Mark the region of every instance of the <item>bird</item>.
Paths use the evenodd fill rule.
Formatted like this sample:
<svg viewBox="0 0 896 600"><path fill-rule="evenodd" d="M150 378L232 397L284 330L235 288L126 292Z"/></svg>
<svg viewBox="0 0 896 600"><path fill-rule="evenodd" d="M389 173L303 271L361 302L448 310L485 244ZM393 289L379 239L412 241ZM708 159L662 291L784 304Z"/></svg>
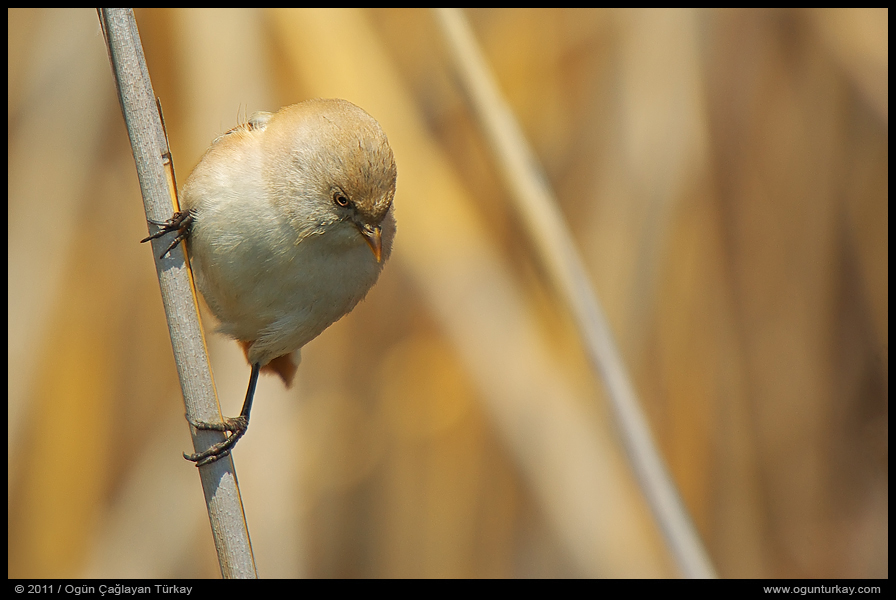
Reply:
<svg viewBox="0 0 896 600"><path fill-rule="evenodd" d="M184 240L197 287L220 324L218 331L239 341L251 369L249 385L240 415L217 423L190 421L195 428L225 431L228 437L204 451L183 456L200 467L228 455L247 429L259 372L273 372L290 387L299 364L301 348L354 308L372 288L390 256L396 229L393 203L398 171L386 134L375 119L359 107L343 99L311 99L281 108L277 113L258 112L214 140L180 191L180 210L165 222L154 223L159 229L142 242L174 232L175 236L162 257Z"/></svg>

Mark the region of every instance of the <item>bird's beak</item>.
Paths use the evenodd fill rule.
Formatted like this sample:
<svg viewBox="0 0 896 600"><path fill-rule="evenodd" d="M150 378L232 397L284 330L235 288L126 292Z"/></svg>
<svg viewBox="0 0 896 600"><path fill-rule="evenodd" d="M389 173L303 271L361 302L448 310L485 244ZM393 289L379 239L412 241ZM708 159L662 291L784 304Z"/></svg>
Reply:
<svg viewBox="0 0 896 600"><path fill-rule="evenodd" d="M380 226L373 226L366 224L358 225L360 232L371 249L378 263L382 261L382 230Z"/></svg>

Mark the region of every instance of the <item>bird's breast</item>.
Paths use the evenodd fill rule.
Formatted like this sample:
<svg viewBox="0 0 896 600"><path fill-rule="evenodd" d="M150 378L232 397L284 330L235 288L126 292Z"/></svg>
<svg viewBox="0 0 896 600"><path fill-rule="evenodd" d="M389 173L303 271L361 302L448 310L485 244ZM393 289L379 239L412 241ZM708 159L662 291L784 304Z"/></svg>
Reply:
<svg viewBox="0 0 896 600"><path fill-rule="evenodd" d="M340 224L325 233L308 235L298 240L294 229L282 223L266 223L264 236L246 227L236 230L204 232L200 213L191 242L191 254L198 287L221 324L222 331L238 339L255 340L267 335L280 336L290 352L301 347L354 307L375 283L381 268L357 229L349 223Z"/></svg>

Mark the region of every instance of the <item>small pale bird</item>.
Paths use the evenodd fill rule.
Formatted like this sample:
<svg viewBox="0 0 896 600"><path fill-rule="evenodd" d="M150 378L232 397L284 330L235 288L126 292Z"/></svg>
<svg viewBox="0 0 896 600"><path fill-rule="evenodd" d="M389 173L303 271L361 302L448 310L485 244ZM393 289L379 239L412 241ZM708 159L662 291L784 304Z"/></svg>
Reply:
<svg viewBox="0 0 896 600"><path fill-rule="evenodd" d="M165 254L185 238L197 286L220 323L220 331L240 341L252 370L241 414L222 423L193 422L194 427L229 432L227 439L203 452L184 456L200 466L227 455L247 428L259 371L276 372L289 387L297 369L300 349L338 319L352 310L374 285L391 250L396 228L393 207L397 170L387 137L375 119L352 103L337 99L314 99L285 107L276 113L259 112L215 140L187 180L181 192L181 210L143 242L173 232L178 233Z"/></svg>

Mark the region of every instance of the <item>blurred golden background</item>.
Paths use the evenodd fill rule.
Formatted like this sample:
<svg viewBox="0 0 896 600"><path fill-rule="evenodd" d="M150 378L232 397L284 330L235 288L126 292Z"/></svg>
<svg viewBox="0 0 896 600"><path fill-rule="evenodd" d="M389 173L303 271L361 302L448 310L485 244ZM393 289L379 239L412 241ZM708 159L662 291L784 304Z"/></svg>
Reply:
<svg viewBox="0 0 896 600"><path fill-rule="evenodd" d="M641 10L479 9L466 11L491 67L547 173L591 274L665 458L721 576L729 577L888 577L888 10ZM346 97L371 113L389 134L399 168L394 256L364 303L305 348L296 386L288 391L274 377L260 380L250 431L233 453L261 577L481 577L676 576L676 571L620 449L601 386L517 221L486 144L453 75L432 14L424 10L146 10L135 13L155 91L162 100L178 177L183 182L211 140L257 110L272 110L311 97ZM8 577L220 577L196 469L180 457L191 446L150 249L137 243L147 232L136 174L96 13L86 9L8 9ZM235 342L209 334L212 364L224 414L237 414L250 372Z"/></svg>

